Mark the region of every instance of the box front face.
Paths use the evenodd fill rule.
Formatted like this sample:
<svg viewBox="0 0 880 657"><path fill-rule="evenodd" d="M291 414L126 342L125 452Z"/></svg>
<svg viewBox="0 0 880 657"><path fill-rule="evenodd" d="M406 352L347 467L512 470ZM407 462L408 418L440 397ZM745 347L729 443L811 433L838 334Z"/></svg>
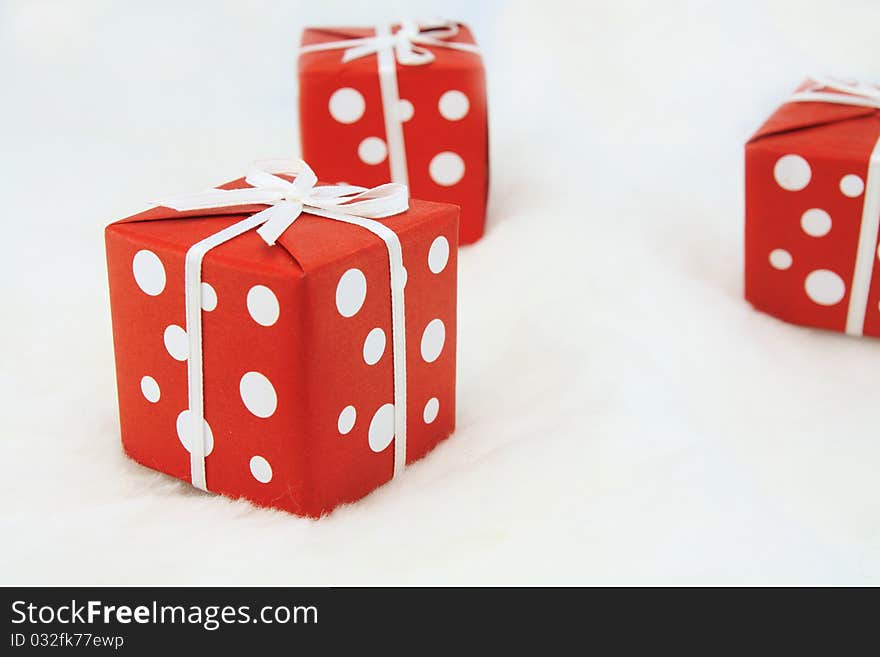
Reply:
<svg viewBox="0 0 880 657"><path fill-rule="evenodd" d="M296 336L301 333L299 312L302 292L289 255L280 248L261 247L255 234L246 234L211 251L204 261L202 295L204 400L206 426L206 477L209 490L301 513L307 494L307 461L293 437L298 436L302 382ZM184 257L188 245L210 235L234 220L225 218L116 224L106 232L122 441L127 454L143 464L189 482L190 472L187 373L188 347L186 329L184 287ZM247 266L254 253L263 254L253 266Z"/></svg>
<svg viewBox="0 0 880 657"><path fill-rule="evenodd" d="M872 145L880 133L876 120L862 119L809 128L766 137L748 145L746 151L746 229L745 286L747 299L759 309L793 323L840 331L845 330L852 294ZM863 331L867 335L880 335L880 269L877 265L877 242L870 243L872 271L870 277Z"/></svg>
<svg viewBox="0 0 880 657"><path fill-rule="evenodd" d="M412 117L404 123L404 134L407 146L407 160L410 186L415 197L461 205L460 240L464 245L475 241L483 235L488 185L488 128L485 77L479 58L474 55L455 52L444 56L458 59L460 64L430 70L431 66L397 68L401 97L413 105Z"/></svg>
<svg viewBox="0 0 880 657"><path fill-rule="evenodd" d="M474 242L483 232L488 180L488 136L485 75L479 55L433 46L436 60L424 66L396 66L400 101L394 112L402 123L411 193L414 197L455 204L461 206L460 243ZM327 179L371 186L390 181L391 177L384 116L376 55L342 63L342 50L301 55L300 65L300 120L303 154ZM315 38L307 32L303 41L308 42Z"/></svg>

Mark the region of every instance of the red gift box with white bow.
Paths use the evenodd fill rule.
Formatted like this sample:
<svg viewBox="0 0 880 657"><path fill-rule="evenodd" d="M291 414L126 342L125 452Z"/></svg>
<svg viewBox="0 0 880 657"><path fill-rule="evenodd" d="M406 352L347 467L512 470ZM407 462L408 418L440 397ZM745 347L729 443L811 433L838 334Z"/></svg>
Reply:
<svg viewBox="0 0 880 657"><path fill-rule="evenodd" d="M304 162L272 162L219 189L162 200L160 206L107 226L106 242L122 443L127 454L141 463L211 491L314 517L366 495L451 434L455 420L456 298L458 207L408 199L405 186L387 185L372 189L321 185Z"/></svg>
<svg viewBox="0 0 880 657"><path fill-rule="evenodd" d="M880 88L819 78L807 81L782 105L746 144L745 296L754 307L789 322L859 335L880 336L880 266L878 262L878 228L880 224Z"/></svg>
<svg viewBox="0 0 880 657"><path fill-rule="evenodd" d="M304 30L299 60L299 118L302 154L329 181L358 181L369 186L391 181L407 184L415 197L460 205L461 211L459 242L467 245L483 235L488 185L488 134L485 72L472 35L466 26L453 22L417 23L406 20L399 25L380 25L374 28L311 28Z"/></svg>

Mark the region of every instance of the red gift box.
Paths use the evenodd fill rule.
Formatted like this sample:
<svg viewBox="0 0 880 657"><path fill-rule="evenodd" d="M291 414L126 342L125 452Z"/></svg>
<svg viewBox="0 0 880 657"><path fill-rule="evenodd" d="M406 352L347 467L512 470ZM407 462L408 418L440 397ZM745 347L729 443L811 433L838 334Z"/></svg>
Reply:
<svg viewBox="0 0 880 657"><path fill-rule="evenodd" d="M880 269L877 265L880 216L880 89L822 79L808 81L764 124L746 145L745 296L758 309L792 323L862 335L880 335Z"/></svg>
<svg viewBox="0 0 880 657"><path fill-rule="evenodd" d="M357 203L336 205L322 196L330 187L294 191L289 180L257 171L257 187L240 180L222 186L244 196L196 197L194 209L180 212L161 206L107 226L106 241L122 442L126 453L141 463L212 491L314 517L369 493L451 434L455 419L457 227L458 207L412 199L407 210L376 222L360 218ZM234 237L207 250L202 245L229 231ZM161 203L179 208L192 202L192 196ZM271 178L289 186L277 192ZM296 173L301 163L280 170ZM265 214L270 220L256 232Z"/></svg>
<svg viewBox="0 0 880 657"><path fill-rule="evenodd" d="M469 28L457 23L416 24L406 22L398 26L385 25L374 28L312 28L304 30L299 65L299 119L303 157L328 179L376 185L390 180L408 185L414 197L452 203L461 206L459 242L463 244L474 242L483 235L488 185L488 138L485 73Z"/></svg>

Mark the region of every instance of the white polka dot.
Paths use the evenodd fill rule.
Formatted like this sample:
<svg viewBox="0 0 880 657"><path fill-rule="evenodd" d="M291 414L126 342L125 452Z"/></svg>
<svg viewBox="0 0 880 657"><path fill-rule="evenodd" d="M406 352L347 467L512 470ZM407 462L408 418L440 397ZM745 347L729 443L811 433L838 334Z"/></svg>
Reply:
<svg viewBox="0 0 880 657"><path fill-rule="evenodd" d="M263 456L255 455L250 460L249 465L252 476L259 482L264 484L270 482L273 476L273 472L270 464Z"/></svg>
<svg viewBox="0 0 880 657"><path fill-rule="evenodd" d="M160 388L157 381L152 376L144 376L141 380L140 385L142 393L147 401L154 403L159 401L161 394Z"/></svg>
<svg viewBox="0 0 880 657"><path fill-rule="evenodd" d="M424 422L428 424L432 423L436 418L439 412L439 400L435 397L428 400L424 408L423 415Z"/></svg>
<svg viewBox="0 0 880 657"><path fill-rule="evenodd" d="M789 191L798 191L803 189L809 184L811 177L811 169L809 163L802 156L790 154L782 157L776 162L774 169L774 176L780 187Z"/></svg>
<svg viewBox="0 0 880 657"><path fill-rule="evenodd" d="M469 112L469 101L466 95L460 91L456 90L448 90L440 98L438 105L439 112L446 120L455 121L462 119Z"/></svg>
<svg viewBox="0 0 880 657"><path fill-rule="evenodd" d="M360 144L358 148L358 156L365 164L375 165L384 161L387 156L387 148L384 140L377 137L366 137Z"/></svg>
<svg viewBox="0 0 880 657"><path fill-rule="evenodd" d="M449 244L447 240L444 236L438 236L432 243L429 250L428 259L428 265L431 272L437 274L443 271L448 261L449 253Z"/></svg>
<svg viewBox="0 0 880 657"><path fill-rule="evenodd" d="M775 249L770 253L769 258L770 263L775 269L782 270L786 270L790 268L793 262L793 258L789 252L783 249Z"/></svg>
<svg viewBox="0 0 880 657"><path fill-rule="evenodd" d="M388 403L381 406L375 413L371 421L368 433L368 442L371 449L375 452L380 452L387 448L393 439L395 431L395 416L393 404Z"/></svg>
<svg viewBox="0 0 880 657"><path fill-rule="evenodd" d="M398 119L402 122L408 122L414 115L414 105L408 100L404 99L400 99L397 108L397 113Z"/></svg>
<svg viewBox="0 0 880 657"><path fill-rule="evenodd" d="M347 435L354 427L356 420L356 410L354 406L349 405L342 410L338 418L337 427L340 434Z"/></svg>
<svg viewBox="0 0 880 657"><path fill-rule="evenodd" d="M267 418L274 414L277 407L277 394L270 380L264 375L255 371L250 371L243 375L240 381L240 395L244 404L253 415L262 418Z"/></svg>
<svg viewBox="0 0 880 657"><path fill-rule="evenodd" d="M363 358L368 365L374 365L380 360L384 352L386 345L386 336L382 329L377 327L371 330L364 341L363 350Z"/></svg>
<svg viewBox="0 0 880 657"><path fill-rule="evenodd" d="M824 210L817 208L813 208L805 211L801 218L801 226L804 232L809 235L815 237L821 237L827 235L832 226L832 222L830 214Z"/></svg>
<svg viewBox="0 0 880 657"><path fill-rule="evenodd" d="M193 431L192 414L188 409L181 412L178 416L176 422L176 430L180 441L188 452L191 452L191 448ZM204 434L205 456L210 455L213 450L214 442L212 431L206 420L203 419Z"/></svg>
<svg viewBox="0 0 880 657"><path fill-rule="evenodd" d="M337 121L344 124L350 124L356 122L363 116L365 109L365 101L361 93L355 89L349 87L345 87L336 90L331 96L329 102L329 110L332 117Z"/></svg>
<svg viewBox="0 0 880 657"><path fill-rule="evenodd" d="M345 317L352 317L359 311L365 300L367 289L367 284L366 279L362 271L355 268L348 270L341 276L336 288L336 305L339 313Z"/></svg>
<svg viewBox="0 0 880 657"><path fill-rule="evenodd" d="M434 362L441 354L445 341L445 324L439 319L433 319L428 324L424 330L421 342L421 355L426 362Z"/></svg>
<svg viewBox="0 0 880 657"><path fill-rule="evenodd" d="M173 324L166 327L163 337L166 349L173 358L179 361L183 361L187 360L189 352L189 347L188 338L186 332L182 327Z"/></svg>
<svg viewBox="0 0 880 657"><path fill-rule="evenodd" d="M836 273L829 270L817 270L810 273L805 280L805 287L808 297L817 304L825 306L831 306L836 304L842 300L845 294L846 290L845 284L842 278Z"/></svg>
<svg viewBox="0 0 880 657"><path fill-rule="evenodd" d="M263 285L252 286L247 295L247 307L250 315L255 322L263 326L272 326L278 320L280 313L280 306L277 298L270 288Z"/></svg>
<svg viewBox="0 0 880 657"><path fill-rule="evenodd" d="M465 165L463 160L457 153L446 151L438 154L433 157L429 165L429 172L430 176L435 183L442 186L452 186L459 182L463 177L465 170Z"/></svg>
<svg viewBox="0 0 880 657"><path fill-rule="evenodd" d="M166 275L164 267L161 261L157 255L151 251L147 250L140 250L135 255L132 262L132 268L134 277L137 284L142 291L151 296L157 296L163 291L166 284Z"/></svg>
<svg viewBox="0 0 880 657"><path fill-rule="evenodd" d="M203 282L201 285L201 304L204 311L210 312L216 309L218 302L218 298L215 290L210 284Z"/></svg>
<svg viewBox="0 0 880 657"><path fill-rule="evenodd" d="M843 194L848 197L855 198L862 195L865 186L862 178L854 174L850 174L843 177L840 182L840 189Z"/></svg>

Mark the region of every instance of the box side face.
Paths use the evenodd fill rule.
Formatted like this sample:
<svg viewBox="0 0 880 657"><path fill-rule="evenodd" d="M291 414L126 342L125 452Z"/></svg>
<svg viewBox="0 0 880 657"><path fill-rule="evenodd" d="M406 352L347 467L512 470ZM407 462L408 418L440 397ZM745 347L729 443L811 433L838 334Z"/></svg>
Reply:
<svg viewBox="0 0 880 657"><path fill-rule="evenodd" d="M770 136L749 144L746 149L746 189L745 290L747 299L757 308L793 323L841 331L845 329L860 233L864 194L855 195L843 179L866 181L870 150L864 136L871 126L862 119ZM866 327L876 321L870 316L877 313L878 282L875 273L872 289L873 308L868 308Z"/></svg>
<svg viewBox="0 0 880 657"><path fill-rule="evenodd" d="M246 234L209 252L203 264L203 295L204 407L209 436L206 475L209 490L235 497L244 496L259 504L276 506L298 513L308 504L306 461L295 442L301 421L301 356L298 341L302 287L289 255L280 248L267 250L256 235ZM122 442L128 455L145 465L189 482L190 474L187 375L187 346L184 288L184 256L189 245L232 222L226 218L211 221L193 220L175 229L170 222L118 224L107 229L107 249ZM243 266L247 253L257 254L251 266ZM187 244L169 242L170 235ZM180 230L191 233L181 238Z"/></svg>
<svg viewBox="0 0 880 657"><path fill-rule="evenodd" d="M464 244L474 242L483 235L489 179L488 128L486 86L485 77L480 58L472 53L441 53L444 58L458 57L466 64L458 67L399 67L399 83L401 98L406 99L413 107L412 117L404 123L404 134L407 147L407 163L411 193L416 198L455 204L461 206L460 241Z"/></svg>
<svg viewBox="0 0 880 657"><path fill-rule="evenodd" d="M420 66L396 66L401 103L396 110L402 120L410 188L413 197L455 204L461 207L460 242L472 243L483 234L489 175L486 83L482 60L478 55L435 46L435 62ZM301 140L304 156L325 179L374 186L391 180L387 142L376 55L342 63L342 50L302 55L299 75ZM468 32L461 39L471 39Z"/></svg>
<svg viewBox="0 0 880 657"><path fill-rule="evenodd" d="M312 347L306 355L309 382L306 403L308 410L307 429L317 513L327 512L342 503L355 501L392 477L394 452L393 421L394 386L388 253L384 244L377 237L374 244L349 259L328 265L307 276L308 342ZM405 287L408 408L408 462L421 457L453 431L455 415L455 364L456 334L457 208L436 206L445 208L426 219L392 226L399 233L408 280Z"/></svg>

